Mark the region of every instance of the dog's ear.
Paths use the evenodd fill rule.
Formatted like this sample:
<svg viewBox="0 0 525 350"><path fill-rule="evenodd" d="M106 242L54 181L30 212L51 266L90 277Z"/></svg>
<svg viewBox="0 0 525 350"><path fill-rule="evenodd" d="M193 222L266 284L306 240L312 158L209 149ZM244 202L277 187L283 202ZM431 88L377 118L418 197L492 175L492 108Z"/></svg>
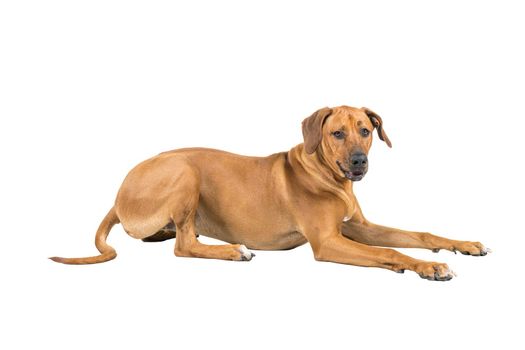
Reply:
<svg viewBox="0 0 525 350"><path fill-rule="evenodd" d="M365 107L360 108L365 112L376 129L380 139L383 141L391 148L392 146L391 142L386 134L386 133L383 128L383 123L381 117L376 113L369 109Z"/></svg>
<svg viewBox="0 0 525 350"><path fill-rule="evenodd" d="M314 113L309 117L303 120L302 125L302 130L304 141L304 147L307 154L311 154L315 152L320 143L322 139L322 127L327 117L332 113L332 109L326 107L319 110Z"/></svg>

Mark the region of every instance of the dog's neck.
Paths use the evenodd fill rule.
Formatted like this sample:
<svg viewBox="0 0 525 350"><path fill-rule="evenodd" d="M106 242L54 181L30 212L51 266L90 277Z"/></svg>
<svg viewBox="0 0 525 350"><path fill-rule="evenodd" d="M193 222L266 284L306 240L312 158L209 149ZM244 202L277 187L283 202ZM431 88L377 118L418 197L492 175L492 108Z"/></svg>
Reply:
<svg viewBox="0 0 525 350"><path fill-rule="evenodd" d="M320 150L308 155L304 148L304 144L299 144L291 149L288 153L288 161L295 174L295 178L302 182L304 187L308 190L316 189L317 192L326 191L332 193L341 199L346 205L350 217L354 210L351 198L353 195L352 182L346 179L342 179L335 174L328 165ZM315 187L310 183L315 182ZM319 184L323 184L320 188Z"/></svg>

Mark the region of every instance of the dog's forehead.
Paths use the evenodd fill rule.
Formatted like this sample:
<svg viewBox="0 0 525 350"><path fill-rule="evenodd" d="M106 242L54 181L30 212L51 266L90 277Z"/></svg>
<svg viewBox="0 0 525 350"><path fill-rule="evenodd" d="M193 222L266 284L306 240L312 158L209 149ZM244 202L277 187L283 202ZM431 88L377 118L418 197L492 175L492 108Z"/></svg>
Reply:
<svg viewBox="0 0 525 350"><path fill-rule="evenodd" d="M327 124L331 126L355 125L372 126L371 122L365 112L361 109L353 107L345 106L340 106L332 109L332 113L329 119Z"/></svg>

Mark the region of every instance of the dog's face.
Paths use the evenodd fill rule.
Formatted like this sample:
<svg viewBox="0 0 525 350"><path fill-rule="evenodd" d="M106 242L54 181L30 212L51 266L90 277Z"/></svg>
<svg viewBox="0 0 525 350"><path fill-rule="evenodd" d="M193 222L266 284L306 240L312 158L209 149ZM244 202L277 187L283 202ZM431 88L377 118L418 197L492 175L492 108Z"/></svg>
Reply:
<svg viewBox="0 0 525 350"><path fill-rule="evenodd" d="M391 148L391 143L382 127L382 120L377 114L366 108L361 109L345 106L333 108L323 108L304 120L302 125L303 131L305 152L309 154L317 152L331 170L338 176L354 181L361 181L368 169L368 161L367 157L372 141L372 130L377 127L379 137Z"/></svg>

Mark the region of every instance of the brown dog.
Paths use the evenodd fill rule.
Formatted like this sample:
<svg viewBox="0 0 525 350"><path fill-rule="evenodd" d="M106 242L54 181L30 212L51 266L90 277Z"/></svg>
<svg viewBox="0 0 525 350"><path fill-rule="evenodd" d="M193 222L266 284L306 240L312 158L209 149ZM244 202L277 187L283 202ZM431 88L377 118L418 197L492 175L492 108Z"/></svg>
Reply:
<svg viewBox="0 0 525 350"><path fill-rule="evenodd" d="M478 242L456 241L421 232L410 232L376 225L366 220L353 193L352 183L363 179L368 167L367 157L372 141L372 130L376 128L380 139L391 146L380 117L369 109L343 106L334 108L323 108L304 120L302 126L304 141L289 151L262 158L241 156L216 150L195 148L166 152L141 163L128 174L119 191L114 206L105 217L97 231L95 243L101 255L84 258L50 258L54 261L69 264L89 264L107 261L116 257L116 251L105 242L111 227L120 222L130 236L147 241L160 241L176 237L175 256L238 260L251 260L254 255L247 248L267 250L291 249L309 241L316 260L390 269L397 272L414 271L424 278L432 280L450 280L454 275L446 264L417 260L391 249L378 248L373 246L426 248L435 251L445 249L471 255L486 255L489 250ZM208 245L198 242L197 233L232 243L224 245Z"/></svg>

